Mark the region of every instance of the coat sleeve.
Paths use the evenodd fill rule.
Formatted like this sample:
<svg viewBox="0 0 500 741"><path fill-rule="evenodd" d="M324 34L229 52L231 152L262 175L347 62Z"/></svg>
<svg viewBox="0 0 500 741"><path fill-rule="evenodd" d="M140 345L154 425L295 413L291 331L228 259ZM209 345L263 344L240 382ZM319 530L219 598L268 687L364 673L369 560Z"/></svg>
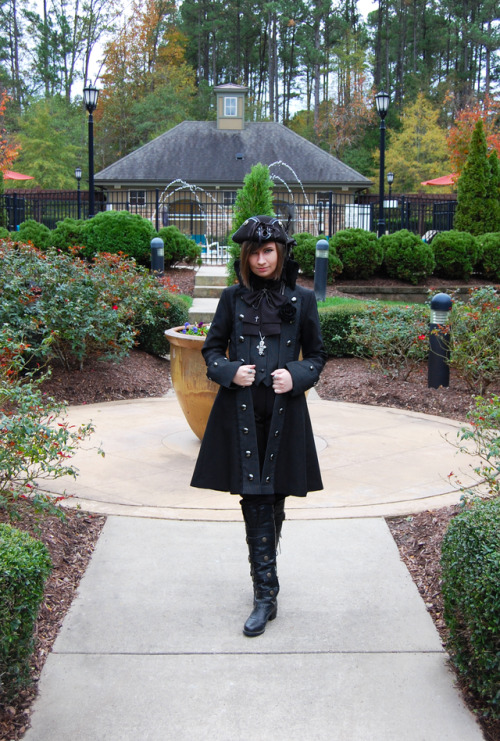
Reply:
<svg viewBox="0 0 500 741"><path fill-rule="evenodd" d="M214 382L227 388L236 389L241 388L231 382L242 363L238 361L230 361L227 356L227 352L233 327L233 321L234 309L230 291L224 289L219 302L202 350L207 367L207 377Z"/></svg>
<svg viewBox="0 0 500 741"><path fill-rule="evenodd" d="M327 357L323 344L315 295L312 291L307 291L304 298L303 310L301 314L299 340L302 351L302 359L289 362L285 366L292 376L293 384L291 396L295 396L303 393L317 383L321 372L325 364Z"/></svg>

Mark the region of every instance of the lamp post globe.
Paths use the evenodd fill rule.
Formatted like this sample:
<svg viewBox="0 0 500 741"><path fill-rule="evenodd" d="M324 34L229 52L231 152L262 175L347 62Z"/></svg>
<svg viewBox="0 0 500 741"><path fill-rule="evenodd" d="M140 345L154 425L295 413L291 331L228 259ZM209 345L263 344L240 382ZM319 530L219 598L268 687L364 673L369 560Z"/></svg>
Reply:
<svg viewBox="0 0 500 741"><path fill-rule="evenodd" d="M82 174L82 167L77 167L74 172L77 183L77 217L80 221L81 217L81 196L80 185Z"/></svg>
<svg viewBox="0 0 500 741"><path fill-rule="evenodd" d="M93 217L95 212L94 183L94 163L93 128L93 113L97 106L99 91L94 85L88 84L83 91L84 103L89 115L88 121L89 133L89 142L88 146L89 150L89 205L88 214L89 218Z"/></svg>
<svg viewBox="0 0 500 741"><path fill-rule="evenodd" d="M385 231L384 202L384 180L385 158L385 133L386 127L385 120L388 110L390 101L390 97L388 93L382 91L376 94L375 99L377 111L380 118L380 162L379 185L379 216L377 230L377 234L379 237L383 235Z"/></svg>

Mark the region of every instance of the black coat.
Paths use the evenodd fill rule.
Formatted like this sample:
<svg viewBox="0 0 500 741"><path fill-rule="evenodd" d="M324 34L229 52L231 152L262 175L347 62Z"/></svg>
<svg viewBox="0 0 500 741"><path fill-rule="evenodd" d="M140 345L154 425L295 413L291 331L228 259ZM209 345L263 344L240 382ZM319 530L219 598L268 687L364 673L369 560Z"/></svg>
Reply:
<svg viewBox="0 0 500 741"><path fill-rule="evenodd" d="M232 380L239 366L250 363L250 343L255 341L255 336L244 336L242 317L247 306L241 296L247 289L240 285L234 285L223 291L203 349L209 378L220 385L209 419L191 482L191 486L230 492L234 494L277 494L305 496L307 492L323 489L309 414L304 392L316 383L326 360L322 340L314 292L299 286L285 288L285 294L297 309L293 321L283 320L279 337L279 353L278 368L286 368L293 378L293 389L290 393L276 395L275 399L265 460L261 478L251 389L233 384Z"/></svg>

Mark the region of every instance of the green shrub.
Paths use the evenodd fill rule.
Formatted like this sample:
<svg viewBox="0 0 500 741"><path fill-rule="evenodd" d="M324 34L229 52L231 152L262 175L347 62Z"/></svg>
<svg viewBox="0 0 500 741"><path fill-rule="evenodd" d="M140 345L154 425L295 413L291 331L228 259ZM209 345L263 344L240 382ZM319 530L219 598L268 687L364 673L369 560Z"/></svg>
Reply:
<svg viewBox="0 0 500 741"><path fill-rule="evenodd" d="M157 356L165 356L169 351L170 345L165 336L165 330L174 327L183 325L188 320L189 308L185 301L180 295L176 295L172 292L172 288L166 280L154 282L148 281L141 289L142 297L134 312L134 324L138 329L137 343L140 349Z"/></svg>
<svg viewBox="0 0 500 741"><path fill-rule="evenodd" d="M480 257L479 262L479 269L486 278L495 281L500 281L500 232L492 232L494 233L485 234L477 237L479 248Z"/></svg>
<svg viewBox="0 0 500 741"><path fill-rule="evenodd" d="M383 261L383 248L375 234L361 229L349 229L339 231L330 239L330 244L335 250L343 266L342 277L350 279L365 279L370 278L381 265Z"/></svg>
<svg viewBox="0 0 500 741"><path fill-rule="evenodd" d="M138 263L144 265L150 265L151 240L157 235L151 222L138 214L132 214L127 211L109 211L99 213L92 218L85 221L83 230L84 256L90 258L99 253L104 252L113 254L120 253L135 258Z"/></svg>
<svg viewBox="0 0 500 741"><path fill-rule="evenodd" d="M43 596L44 584L50 573L52 567L48 552L44 544L25 533L15 529L9 525L0 524L0 700L8 700L14 697L22 687L29 683L29 659L33 650L34 641L33 636L34 626Z"/></svg>
<svg viewBox="0 0 500 741"><path fill-rule="evenodd" d="M34 248L22 244L0 243L0 259L3 267L0 276L0 290L2 297L0 304L0 326L5 323L13 330L21 331L32 347L30 351L40 362L46 359L49 363L56 358L67 367L82 366L88 357L118 358L129 352L134 343L161 355L168 346L162 338L163 327L181 324L187 319L187 308L173 295L174 287L153 277L143 268L136 266L135 261L118 255L99 254L91 265L82 260L50 249L43 256Z"/></svg>
<svg viewBox="0 0 500 741"><path fill-rule="evenodd" d="M479 250L476 240L471 234L455 230L445 232L441 232L435 236L431 243L436 263L435 274L444 278L451 279L468 280L479 257Z"/></svg>
<svg viewBox="0 0 500 741"><path fill-rule="evenodd" d="M201 256L201 246L181 232L176 226L170 225L159 230L158 235L164 242L164 254L165 268L168 268L180 262L185 262L189 264L196 263Z"/></svg>
<svg viewBox="0 0 500 741"><path fill-rule="evenodd" d="M57 249L67 252L70 247L83 245L83 237L85 225L84 220L79 220L68 217L61 221L57 222L57 226L51 233L51 246Z"/></svg>
<svg viewBox="0 0 500 741"><path fill-rule="evenodd" d="M42 393L41 386L44 376L36 376L27 367L26 354L29 349L26 344L8 325L2 325L0 332L0 508L5 508L10 514L15 513L18 500L27 496L36 509L51 508L51 499L39 491L39 481L52 480L68 475L76 477L76 469L68 462L82 441L89 437L93 430L92 425L70 426L64 416L65 406Z"/></svg>
<svg viewBox="0 0 500 741"><path fill-rule="evenodd" d="M482 395L489 386L500 381L500 296L493 286L488 286L478 289L470 289L468 302L454 301L450 321L450 364L465 381L471 390L478 394Z"/></svg>
<svg viewBox="0 0 500 741"><path fill-rule="evenodd" d="M353 302L352 306L345 305L329 308L320 308L319 313L319 317L322 335L326 353L330 357L342 357L355 355L355 346L351 338L351 328L353 319L361 314L364 310L363 304Z"/></svg>
<svg viewBox="0 0 500 741"><path fill-rule="evenodd" d="M382 236L380 240L384 251L384 264L388 276L410 282L415 285L424 280L433 273L435 266L434 254L431 246L422 241L420 237L404 229L389 235Z"/></svg>
<svg viewBox="0 0 500 741"><path fill-rule="evenodd" d="M294 258L297 262L301 271L305 276L314 277L315 271L315 260L316 244L319 239L327 239L323 236L315 237L308 233L300 233L292 235L298 244L293 249ZM342 272L342 264L336 253L336 251L331 242L328 254L328 262L327 283L333 283L335 276Z"/></svg>
<svg viewBox="0 0 500 741"><path fill-rule="evenodd" d="M444 617L450 632L447 648L457 669L466 679L468 685L477 693L483 704L483 712L491 717L500 719L500 496L490 500L474 500L467 509L452 520L444 537L442 547L442 588L444 603Z"/></svg>
<svg viewBox="0 0 500 741"><path fill-rule="evenodd" d="M350 341L354 344L354 355L372 359L379 368L394 378L398 377L405 381L423 360L427 360L429 343L428 336L428 308L422 305L392 306L372 302L366 311L352 319Z"/></svg>
<svg viewBox="0 0 500 741"><path fill-rule="evenodd" d="M36 247L43 250L48 248L50 245L50 239L51 233L48 227L32 219L21 222L19 230L15 234L15 240L26 243L27 242L31 242Z"/></svg>
<svg viewBox="0 0 500 741"><path fill-rule="evenodd" d="M0 225L0 239L9 239L10 237L10 232L5 227L1 227Z"/></svg>

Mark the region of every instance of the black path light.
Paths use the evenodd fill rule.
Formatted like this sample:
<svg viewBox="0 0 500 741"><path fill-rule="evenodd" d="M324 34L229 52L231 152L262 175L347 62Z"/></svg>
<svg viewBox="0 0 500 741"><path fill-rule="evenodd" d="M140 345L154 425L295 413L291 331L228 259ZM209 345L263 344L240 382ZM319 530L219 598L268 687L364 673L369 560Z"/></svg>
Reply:
<svg viewBox="0 0 500 741"><path fill-rule="evenodd" d="M325 301L328 269L329 261L329 242L325 239L319 239L316 244L315 259L314 290L317 301Z"/></svg>
<svg viewBox="0 0 500 741"><path fill-rule="evenodd" d="M77 204L78 220L82 219L81 218L81 193L80 186L82 174L82 171L81 167L77 167L74 174L77 181Z"/></svg>
<svg viewBox="0 0 500 741"><path fill-rule="evenodd" d="M377 233L378 237L382 236L385 231L384 204L384 185L385 153L385 132L386 128L385 119L389 106L390 98L388 93L381 91L375 97L377 111L381 120L380 125L380 152L379 197L379 215Z"/></svg>
<svg viewBox="0 0 500 741"><path fill-rule="evenodd" d="M93 113L97 106L99 91L95 86L89 84L83 91L85 106L89 114L88 124L89 130L89 142L88 146L89 150L89 209L88 214L89 218L94 216L95 210L94 187L94 175L93 118Z"/></svg>
<svg viewBox="0 0 500 741"><path fill-rule="evenodd" d="M452 299L448 294L438 293L431 299L431 314L429 326L429 347L428 370L428 388L449 387L450 370L449 366L450 350L450 314L452 307Z"/></svg>

